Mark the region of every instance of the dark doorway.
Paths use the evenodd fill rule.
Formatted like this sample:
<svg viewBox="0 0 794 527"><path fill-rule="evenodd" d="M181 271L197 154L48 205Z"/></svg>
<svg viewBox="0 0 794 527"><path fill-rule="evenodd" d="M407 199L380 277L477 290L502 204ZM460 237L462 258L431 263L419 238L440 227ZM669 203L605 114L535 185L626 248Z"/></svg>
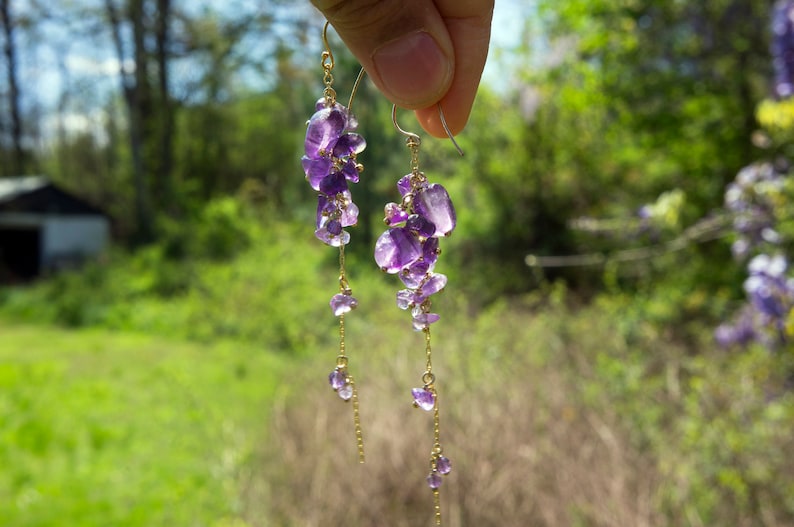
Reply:
<svg viewBox="0 0 794 527"><path fill-rule="evenodd" d="M39 228L31 227L1 227L0 232L0 282L11 283L31 280L39 274L41 258L41 233Z"/></svg>

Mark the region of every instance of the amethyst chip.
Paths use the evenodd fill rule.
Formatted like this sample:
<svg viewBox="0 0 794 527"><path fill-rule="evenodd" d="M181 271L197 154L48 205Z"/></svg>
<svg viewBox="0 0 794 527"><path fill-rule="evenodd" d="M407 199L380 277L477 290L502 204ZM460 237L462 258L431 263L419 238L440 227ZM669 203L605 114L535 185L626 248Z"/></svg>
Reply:
<svg viewBox="0 0 794 527"><path fill-rule="evenodd" d="M435 231L434 236L439 237L448 235L453 231L456 225L456 213L449 195L444 187L439 184L430 184L425 188L421 189L414 197L414 211L435 225Z"/></svg>
<svg viewBox="0 0 794 527"><path fill-rule="evenodd" d="M419 240L414 236L412 232L405 228L392 228L383 233L376 242L375 250L374 254L376 262L382 270L390 274L394 274L413 263L421 257L422 252Z"/></svg>
<svg viewBox="0 0 794 527"><path fill-rule="evenodd" d="M442 483L442 478L437 472L433 472L427 476L427 482L429 487L434 490L438 489Z"/></svg>
<svg viewBox="0 0 794 527"><path fill-rule="evenodd" d="M442 475L446 475L450 473L452 468L451 461L447 458L443 456L439 456L436 462L436 469L438 473Z"/></svg>
<svg viewBox="0 0 794 527"><path fill-rule="evenodd" d="M316 112L311 118L308 124L305 140L305 148L306 156L312 159L316 159L331 150L342 134L345 128L347 120L345 113L338 108L324 108Z"/></svg>
<svg viewBox="0 0 794 527"><path fill-rule="evenodd" d="M333 296L330 302L330 306L335 316L340 316L351 311L357 307L357 299L348 294L338 294Z"/></svg>
<svg viewBox="0 0 794 527"><path fill-rule="evenodd" d="M343 387L346 383L346 375L339 370L335 369L329 376L329 382L332 388L336 391Z"/></svg>
<svg viewBox="0 0 794 527"><path fill-rule="evenodd" d="M435 394L431 391L424 388L415 388L411 390L414 400L414 405L426 411L430 411L434 409L435 405Z"/></svg>

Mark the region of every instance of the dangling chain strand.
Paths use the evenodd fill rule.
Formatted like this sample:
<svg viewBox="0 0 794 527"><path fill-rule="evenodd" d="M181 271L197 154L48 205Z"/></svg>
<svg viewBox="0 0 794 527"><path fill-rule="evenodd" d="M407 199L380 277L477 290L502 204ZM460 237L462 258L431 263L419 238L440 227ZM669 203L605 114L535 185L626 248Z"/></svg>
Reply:
<svg viewBox="0 0 794 527"><path fill-rule="evenodd" d="M345 329L345 314L339 315L339 353L337 357L337 369L345 372L346 377L345 382L349 384L352 390L352 394L351 398L353 409L353 414L354 428L357 446L359 463L364 463L365 459L363 438L360 417L358 391L353 376L347 371L348 359L346 352ZM345 263L345 253L344 244L339 246L339 275L340 293L344 295L351 295L352 291L346 276Z"/></svg>
<svg viewBox="0 0 794 527"><path fill-rule="evenodd" d="M329 304L334 316L339 317L339 344L335 368L327 377L332 389L345 402L352 402L354 423L359 462L364 463L364 451L359 410L359 397L355 381L349 370L346 343L346 314L356 308L358 303L352 292L346 273L345 258L345 246L351 239L345 228L355 226L358 221L358 208L353 202L348 183L357 183L364 166L357 162L357 155L364 150L366 143L361 135L356 132L358 124L351 111L337 101L337 93L333 87L335 60L329 44L327 32L330 24L326 21L322 31L323 50L321 56L324 88L321 97L315 104L315 112L307 123L306 137L304 142L305 154L301 159L306 179L314 190L318 192L318 205L315 224L315 237L329 246L339 247L339 291L331 299ZM351 92L350 105L363 75L361 71Z"/></svg>
<svg viewBox="0 0 794 527"><path fill-rule="evenodd" d="M415 407L433 414L433 441L429 464L429 473L426 479L433 495L435 526L442 526L440 490L443 480L452 471L452 463L443 453L441 442L439 401L433 369L430 325L438 321L441 316L431 311L431 296L442 291L447 284L447 277L434 269L439 253L439 239L451 234L457 223L454 207L446 189L438 183L431 183L420 169L419 152L421 141L418 135L403 130L396 121L396 104L392 109L392 120L395 128L406 137L406 144L410 151L410 172L396 183L402 199L399 203L389 203L384 207L385 222L388 228L376 241L375 260L381 269L390 274L398 274L406 288L397 292L397 307L410 311L414 329L425 334L425 370L421 376L422 386L411 390ZM453 139L439 104L438 108L445 131Z"/></svg>
<svg viewBox="0 0 794 527"><path fill-rule="evenodd" d="M433 429L434 443L431 455L430 467L431 473L438 472L438 460L443 452L440 441L440 423L439 400L438 393L434 386L435 377L432 373L432 354L430 330L429 326L424 329L426 346L426 371L423 377L423 381L429 380L431 383L430 388L435 396L435 403L433 411ZM433 488L435 522L436 526L441 526L442 522L440 493L440 488Z"/></svg>

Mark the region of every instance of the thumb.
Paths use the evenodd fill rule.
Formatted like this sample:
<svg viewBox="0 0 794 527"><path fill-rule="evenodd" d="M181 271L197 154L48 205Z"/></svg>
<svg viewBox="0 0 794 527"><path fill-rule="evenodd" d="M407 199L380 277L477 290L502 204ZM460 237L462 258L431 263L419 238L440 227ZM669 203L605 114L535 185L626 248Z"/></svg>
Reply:
<svg viewBox="0 0 794 527"><path fill-rule="evenodd" d="M448 90L453 79L454 65L454 53L453 44L444 22L433 1L427 0L312 0L316 7L320 9L348 47L365 69L370 78L385 96L400 106L413 109L422 108L435 104Z"/></svg>

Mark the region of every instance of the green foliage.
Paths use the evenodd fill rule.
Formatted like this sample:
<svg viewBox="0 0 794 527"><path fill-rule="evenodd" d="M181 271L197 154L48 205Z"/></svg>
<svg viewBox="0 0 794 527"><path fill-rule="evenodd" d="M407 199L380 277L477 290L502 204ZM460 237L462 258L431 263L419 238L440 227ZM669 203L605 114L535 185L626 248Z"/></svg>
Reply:
<svg viewBox="0 0 794 527"><path fill-rule="evenodd" d="M785 102L754 104L763 93L768 66L765 27L770 0L699 2L566 0L542 3L532 50L520 49L515 76L497 90L482 87L467 130L458 138L467 156L459 160L447 140L422 142L421 170L447 187L458 209L459 229L444 244L438 271L450 275L450 291L439 300L438 374L450 396L444 420L461 451L457 508L465 524L590 525L786 525L794 522L794 484L786 455L794 446L786 433L794 424L794 404L784 375L793 368L790 348L772 355L756 348L740 356L714 350L710 330L741 295L742 270L730 263L728 245L720 240L638 261L613 261L602 268L532 272L524 256L607 252L667 243L723 203L724 184L759 154L749 139L760 123L772 153L790 153L791 109ZM200 94L173 105L173 166L156 203L157 242L132 252L114 250L104 261L32 285L0 290L0 315L9 320L108 330L4 329L0 371L0 498L0 516L16 526L49 525L67 517L74 525L268 525L306 525L306 514L340 515L333 524L375 524L428 497L407 489L405 463L383 469L363 487L359 473L341 467L338 453L322 453L338 420L304 398L273 399L281 378L303 387L305 362L282 365L272 353L302 357L335 349L335 322L326 305L336 288L336 255L312 238L313 194L303 180L299 164L304 123L321 88L318 73L300 69L301 47L278 46L266 88L255 94L235 86L233 42L245 29L228 23L228 38L211 13L183 28L204 45ZM392 127L389 104L365 81L354 106L369 147L360 157L366 169L354 194L362 214L347 261L361 312L350 318L348 338L363 348L364 371L384 371L360 382L362 390L393 386L409 362L394 353L417 344L406 316L393 306L394 277L381 278L369 263L385 202L396 200L395 181L408 170L408 151ZM116 105L107 111L107 144L86 133L62 139L44 164L64 186L108 207L124 239L135 229L131 157ZM793 184L790 177L782 187L763 189L784 241L794 239ZM405 429L405 440L394 459L411 459L422 426L383 421L404 393L372 406L377 430ZM254 461L251 444L261 438L260 411L286 403L271 425L285 436ZM340 97L358 68L340 48L335 73ZM609 235L573 229L593 217L617 222ZM377 511L350 522L351 500L359 488L368 492L353 501ZM404 129L419 130L408 111L400 114ZM635 212L648 203L648 226ZM294 501L307 493L316 510ZM375 442L402 440L375 432ZM794 337L794 313L785 330Z"/></svg>
<svg viewBox="0 0 794 527"><path fill-rule="evenodd" d="M729 356L727 360L716 360L714 355L706 353L688 360L686 364L687 384L682 400L683 414L676 424L678 440L670 447L675 450L676 462L669 461L665 468L674 484L667 491L666 499L671 510L683 511L689 516L698 517L706 526L732 522L739 511L748 511L764 521L783 521L779 515L782 510L791 511L794 504L794 486L787 476L788 454L794 445L785 430L794 415L794 398L787 387L787 372L792 372L792 350L776 355L758 347L737 356Z"/></svg>
<svg viewBox="0 0 794 527"><path fill-rule="evenodd" d="M0 489L0 514L4 524L25 527L66 524L83 527L112 525L145 526L201 525L220 526L240 517L239 479L261 438L260 422L266 418L284 363L271 354L235 342L200 346L126 333L99 331L65 331L40 327L13 326L2 323L3 339L0 348Z"/></svg>
<svg viewBox="0 0 794 527"><path fill-rule="evenodd" d="M195 223L167 223L163 230L169 234L161 242L131 254L121 251L113 253L108 261L94 264L79 272L63 273L32 287L7 290L2 299L4 312L22 320L57 323L68 326L96 326L183 337L204 341L227 337L249 342L268 342L291 353L299 353L327 333L328 326L319 325L306 332L304 320L317 318L334 291L321 288L334 274L319 270L322 248L314 244L310 230L295 227L266 217L256 220L248 206L233 198L221 198L208 204L197 216ZM277 311L270 308L275 302L281 307Z"/></svg>
<svg viewBox="0 0 794 527"><path fill-rule="evenodd" d="M262 223L248 222L249 247L222 261L209 252L169 259L158 245L124 258L116 254L108 263L47 281L30 289L5 292L2 316L113 328L115 332L16 328L4 322L0 361L0 462L6 468L0 476L0 513L22 527L51 524L54 518L69 517L74 525L96 525L109 521L131 525L259 523L269 517L283 525L303 525L308 504L341 521L358 511L332 489L347 488L347 498L365 491L377 500L353 499L381 518L388 513L416 523L422 507L405 507L402 498L417 503L428 497L420 474L414 479L411 464L380 467L392 459L413 459L427 425L405 426L404 441L374 431L391 429L388 419L402 415L399 404L424 358L422 335L411 331L409 317L394 306L395 276L383 277L352 255L349 263L353 288L362 308L349 318L347 336L361 394L369 448L398 453L369 459L378 476L362 488L357 470L328 469L348 460L324 449L355 448L347 419L331 417L333 395L322 380L334 360L336 329L326 303L335 290L336 261L305 227L298 228L265 215ZM753 526L762 513L782 524L794 521L791 472L784 470L794 418L794 400L784 386L794 355L757 350L738 356L714 349L710 323L701 314L724 307L728 295L714 296L702 287L649 288L635 293L602 295L589 305L578 305L561 281L525 298L502 298L483 311L458 291L465 288L451 265L450 291L437 300L443 319L433 331L435 367L444 398L445 446L456 461L457 506L470 521L525 520L540 526L566 524L609 525L618 513L627 526L652 517L654 525L723 524L734 518ZM317 384L322 403L274 394ZM274 415L273 436L263 437L262 408L283 408ZM220 204L207 218L236 218L238 205ZM539 516L532 497L542 495L550 516ZM504 490L492 493L481 490L483 476ZM614 494L616 477L630 493ZM284 352L306 360L283 363ZM296 492L305 497L300 510L294 508ZM582 488L564 482L588 482ZM636 500L648 504L639 513Z"/></svg>

